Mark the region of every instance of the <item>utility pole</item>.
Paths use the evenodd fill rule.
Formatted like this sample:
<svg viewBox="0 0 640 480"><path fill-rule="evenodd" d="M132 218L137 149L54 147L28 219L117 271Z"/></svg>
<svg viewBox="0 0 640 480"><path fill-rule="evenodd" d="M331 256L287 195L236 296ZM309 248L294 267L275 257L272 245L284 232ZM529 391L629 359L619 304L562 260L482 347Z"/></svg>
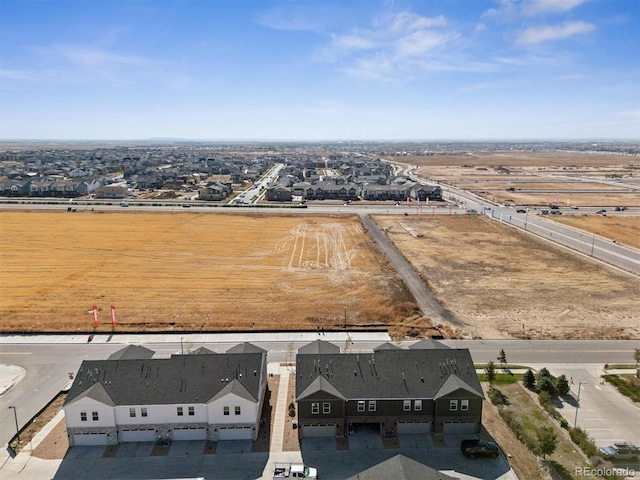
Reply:
<svg viewBox="0 0 640 480"><path fill-rule="evenodd" d="M16 406L10 406L7 408L12 409L13 409L14 413L15 424L16 428L16 433L18 445L20 443L19 432L19 427L18 423Z"/></svg>
<svg viewBox="0 0 640 480"><path fill-rule="evenodd" d="M347 308L345 305L344 310L344 326L345 332L347 329Z"/></svg>
<svg viewBox="0 0 640 480"><path fill-rule="evenodd" d="M181 346L181 355L184 355L183 341L183 337L182 336L180 340Z"/></svg>

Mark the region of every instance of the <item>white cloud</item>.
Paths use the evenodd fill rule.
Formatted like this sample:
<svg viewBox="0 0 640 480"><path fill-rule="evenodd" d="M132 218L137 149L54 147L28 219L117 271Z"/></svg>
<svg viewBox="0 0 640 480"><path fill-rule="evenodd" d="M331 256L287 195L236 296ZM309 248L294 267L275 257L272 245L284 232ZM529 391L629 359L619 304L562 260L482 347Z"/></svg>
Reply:
<svg viewBox="0 0 640 480"><path fill-rule="evenodd" d="M447 22L445 17L441 15L434 18L424 17L408 12L401 12L393 17L389 27L390 30L394 32L412 32L416 30L419 30L436 26L446 26Z"/></svg>
<svg viewBox="0 0 640 480"><path fill-rule="evenodd" d="M554 25L546 25L531 27L521 32L517 37L517 43L524 44L535 44L548 41L568 38L576 35L583 34L593 31L596 27L592 24L580 21L569 21Z"/></svg>
<svg viewBox="0 0 640 480"><path fill-rule="evenodd" d="M143 65L153 63L149 60L141 57L129 55L125 55L99 47L80 45L61 44L41 49L43 52L55 57L61 58L75 65L83 67L94 67L112 64L129 65Z"/></svg>
<svg viewBox="0 0 640 480"><path fill-rule="evenodd" d="M522 3L522 10L523 14L528 16L541 15L549 13L563 13L571 10L588 0L524 0Z"/></svg>

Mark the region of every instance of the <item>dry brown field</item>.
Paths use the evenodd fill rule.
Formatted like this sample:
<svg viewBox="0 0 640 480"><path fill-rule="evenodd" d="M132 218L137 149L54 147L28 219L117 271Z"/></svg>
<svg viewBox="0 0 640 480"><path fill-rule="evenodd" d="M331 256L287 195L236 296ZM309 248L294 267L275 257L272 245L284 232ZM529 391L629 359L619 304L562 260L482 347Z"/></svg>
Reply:
<svg viewBox="0 0 640 480"><path fill-rule="evenodd" d="M98 331L111 331L110 305L116 306L117 331L158 331L293 330L342 327L346 308L349 326L401 322L416 308L412 298L355 217L313 217L179 213L173 214L150 213L38 212L0 212L0 314L2 331L89 331L93 329L92 304L100 308Z"/></svg>
<svg viewBox="0 0 640 480"><path fill-rule="evenodd" d="M422 276L440 301L461 318L466 324L465 336L476 336L484 338L640 338L640 314L637 303L640 281L555 247L545 242L481 216L414 216L401 218L376 215L376 222L386 229L388 235ZM410 235L407 226L419 237Z"/></svg>
<svg viewBox="0 0 640 480"><path fill-rule="evenodd" d="M551 203L604 207L609 206L640 206L640 160L633 157L555 152L453 152L430 156L408 157L388 157L393 161L418 166L415 173L431 180L447 183L472 191L491 201L520 205L542 206ZM516 188L513 193L505 190L511 187Z"/></svg>
<svg viewBox="0 0 640 480"><path fill-rule="evenodd" d="M640 217L636 216L627 216L623 215L603 217L599 215L580 215L566 216L550 216L549 219L567 225L616 241L623 245L638 249L640 249Z"/></svg>

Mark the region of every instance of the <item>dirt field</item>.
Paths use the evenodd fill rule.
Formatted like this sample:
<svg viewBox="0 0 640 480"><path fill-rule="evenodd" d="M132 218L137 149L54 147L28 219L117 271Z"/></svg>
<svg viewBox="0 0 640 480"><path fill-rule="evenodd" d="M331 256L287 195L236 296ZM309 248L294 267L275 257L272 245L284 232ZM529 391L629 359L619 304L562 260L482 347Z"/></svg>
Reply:
<svg viewBox="0 0 640 480"><path fill-rule="evenodd" d="M583 206L640 206L640 192L636 189L640 183L640 161L635 157L612 155L602 155L556 152L455 152L430 156L410 157L391 157L392 161L418 166L416 173L426 178L454 185L472 191L488 200L519 205L546 205L553 203Z"/></svg>
<svg viewBox="0 0 640 480"><path fill-rule="evenodd" d="M63 212L1 212L0 217L0 315L3 331L89 331L93 329L92 304L100 308L98 331L111 331L110 305L116 306L117 330L155 331L186 330L194 331L308 329L343 327L346 307L349 326L399 322L416 307L412 299L386 261L373 246L357 219L350 217L311 217L182 213L178 214Z"/></svg>
<svg viewBox="0 0 640 480"><path fill-rule="evenodd" d="M388 235L419 272L439 299L467 324L465 335L486 338L516 337L524 338L640 338L640 312L637 307L637 295L640 288L640 281L613 271L490 220L482 216L428 217L410 217L376 216L376 222L387 229ZM410 235L409 229L420 236Z"/></svg>
<svg viewBox="0 0 640 480"><path fill-rule="evenodd" d="M620 244L640 249L640 217L632 216L611 216L603 217L599 215L579 215L574 216L553 216L549 218L554 221L568 225L609 239L618 241Z"/></svg>

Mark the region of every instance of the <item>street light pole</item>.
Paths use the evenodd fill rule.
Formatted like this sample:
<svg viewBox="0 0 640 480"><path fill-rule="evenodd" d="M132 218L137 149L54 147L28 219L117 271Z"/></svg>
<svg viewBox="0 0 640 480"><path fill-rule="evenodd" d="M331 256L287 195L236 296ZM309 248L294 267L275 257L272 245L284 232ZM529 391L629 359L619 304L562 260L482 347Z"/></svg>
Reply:
<svg viewBox="0 0 640 480"><path fill-rule="evenodd" d="M19 429L17 415L17 411L15 406L10 406L7 408L12 409L13 409L14 413L15 424L16 428L16 433L18 445L20 442L19 433Z"/></svg>
<svg viewBox="0 0 640 480"><path fill-rule="evenodd" d="M587 382L581 381L578 385L578 390L577 401L575 417L574 422L574 428L578 427L577 426L577 422L579 406L580 398L581 385L584 384L588 383Z"/></svg>
<svg viewBox="0 0 640 480"><path fill-rule="evenodd" d="M591 255L593 258L594 251L595 237L595 233L592 238Z"/></svg>
<svg viewBox="0 0 640 480"><path fill-rule="evenodd" d="M181 344L181 355L184 355L183 341L183 337L182 336L180 340Z"/></svg>

